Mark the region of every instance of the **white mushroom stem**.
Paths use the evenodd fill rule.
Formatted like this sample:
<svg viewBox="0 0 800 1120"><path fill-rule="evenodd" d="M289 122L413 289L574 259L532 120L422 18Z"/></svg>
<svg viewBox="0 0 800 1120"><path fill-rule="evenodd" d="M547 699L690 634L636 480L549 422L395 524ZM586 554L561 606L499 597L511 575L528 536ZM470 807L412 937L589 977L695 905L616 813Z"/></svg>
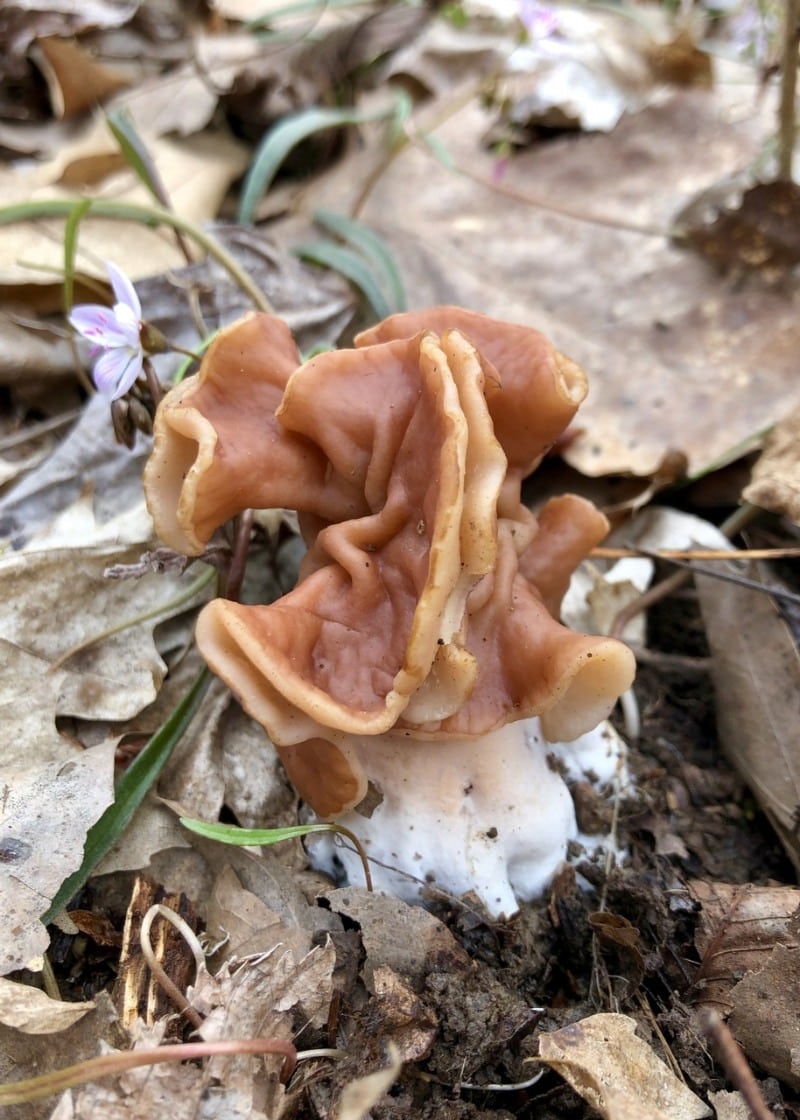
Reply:
<svg viewBox="0 0 800 1120"><path fill-rule="evenodd" d="M369 817L353 809L335 819L357 835L370 859L374 887L410 901L418 900L422 886L430 885L456 896L473 891L494 917L516 913L520 903L543 892L566 857L568 842L578 835L573 803L565 781L553 764L554 756L574 776L589 774L603 782L614 776L619 764L619 739L606 723L569 744L547 744L537 719L517 721L477 740L421 741L396 732L347 742L382 799ZM341 881L363 882L363 872L358 855L327 834L318 834L308 844L313 865Z"/></svg>

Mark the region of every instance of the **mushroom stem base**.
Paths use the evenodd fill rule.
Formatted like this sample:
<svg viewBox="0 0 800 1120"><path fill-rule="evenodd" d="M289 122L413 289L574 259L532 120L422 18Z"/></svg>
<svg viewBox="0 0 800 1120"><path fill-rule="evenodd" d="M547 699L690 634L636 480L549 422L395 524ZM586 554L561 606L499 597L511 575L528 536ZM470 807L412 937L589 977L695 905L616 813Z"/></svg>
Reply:
<svg viewBox="0 0 800 1120"><path fill-rule="evenodd" d="M347 741L348 754L355 755L367 775L379 802L368 817L354 809L335 818L356 834L367 852L376 888L416 902L425 886L457 896L473 891L494 917L516 913L519 903L542 894L566 858L568 842L578 836L573 802L561 771L579 779L590 772L595 781L609 781L619 770L621 742L606 723L567 745L546 742L537 718L515 722L479 739L440 742L416 741L398 733ZM360 883L364 877L359 858L329 835L319 834L308 842L312 864L340 881Z"/></svg>

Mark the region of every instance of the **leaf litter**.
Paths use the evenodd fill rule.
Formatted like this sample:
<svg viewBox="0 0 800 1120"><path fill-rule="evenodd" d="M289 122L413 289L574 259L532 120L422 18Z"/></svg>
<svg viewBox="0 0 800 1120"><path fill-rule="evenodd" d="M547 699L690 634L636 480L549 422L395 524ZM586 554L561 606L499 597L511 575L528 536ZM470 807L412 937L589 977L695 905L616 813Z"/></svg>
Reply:
<svg viewBox="0 0 800 1120"><path fill-rule="evenodd" d="M712 90L697 28L682 32L662 10L638 26L626 13L544 8L527 46L521 9L424 14L392 5L285 16L264 4L214 4L213 12L157 2L16 4L1 66L19 100L0 97L1 189L4 204L58 198L150 202L100 116L82 110L81 95L128 111L177 211L205 227L229 255L186 262L171 233L89 216L80 221L75 277L82 300L110 258L136 279L145 319L189 349L251 306L226 258L250 275L308 349L342 339L370 315L343 277L294 259L319 209L357 216L384 237L414 306L454 301L539 326L588 369L593 395L563 451L576 489L598 488L610 510L630 474L649 484L669 452L685 455L689 476L710 472L735 505L742 489L716 463L779 420L744 497L771 511L770 538L795 538L796 255L780 224L787 208L773 190L740 191L729 208L709 206L709 189L757 165L775 113L749 67L717 57ZM702 1007L721 1003L776 1115L795 1115L799 1080L794 1009L797 999L796 785L791 739L796 721L796 632L768 597L699 576L694 597L673 598L650 608L637 692L642 727L613 816L623 864L609 867L580 849L544 898L498 924L474 902L429 894L426 909L330 883L308 868L299 841L255 854L187 837L169 806L254 827L296 823L297 803L264 736L219 689L211 693L158 785L167 803L149 799L73 907L98 913L121 932L138 871L193 900L210 934L209 960L184 993L204 1009L206 1034L272 1034L318 1052L284 1087L276 1059L229 1058L120 1074L50 1101L12 1106L18 1116L201 1115L336 1117L635 1117L740 1115L734 1072L708 1062ZM52 448L11 456L1 498L3 603L4 960L0 1065L8 1082L112 1049L157 1045L168 1027L164 1019L122 1030L104 992L93 989L120 951L63 920L49 952L77 1022L36 973L49 938L39 920L64 878L78 866L86 832L112 798L114 754L162 723L192 675L190 602L168 605L198 577L196 569L110 583L102 574L156 546L140 497L145 435L132 454L115 446L106 410L96 398ZM0 228L3 431L58 414L58 401L83 399L62 315L63 223L32 217ZM291 113L327 105L342 91L368 117L390 84L415 90L411 116L309 138L257 208L264 226L237 225L232 190L265 128ZM260 602L291 583L295 548L289 526L258 527L247 579L261 579ZM697 244L728 270L723 277L672 239L676 215L699 196ZM692 551L705 537L684 522L651 546ZM591 599L612 627L616 604L598 560ZM700 482L659 496L705 516ZM596 795L575 789L583 814L611 823ZM162 605L163 613L104 638L105 631ZM165 379L179 362L165 355L156 364ZM635 524L624 539L641 545L646 529Z"/></svg>

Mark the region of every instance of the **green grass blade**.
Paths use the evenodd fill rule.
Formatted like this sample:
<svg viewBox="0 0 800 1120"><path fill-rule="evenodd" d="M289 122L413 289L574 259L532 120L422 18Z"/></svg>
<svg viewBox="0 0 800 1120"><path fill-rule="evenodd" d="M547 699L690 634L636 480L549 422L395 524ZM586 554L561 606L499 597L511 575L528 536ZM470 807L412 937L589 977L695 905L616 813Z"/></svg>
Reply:
<svg viewBox="0 0 800 1120"><path fill-rule="evenodd" d="M246 829L218 823L212 823L184 817L179 820L187 829L208 839L239 846L253 845L264 846L314 833L325 832L333 832L345 837L352 845L361 860L367 890L372 891L372 882L368 859L365 851L357 836L347 828L335 822L309 824L273 829Z"/></svg>
<svg viewBox="0 0 800 1120"><path fill-rule="evenodd" d="M404 287L394 256L384 240L374 231L362 222L328 210L316 210L313 215L314 221L328 232L333 234L362 254L375 273L382 276L386 283L392 310L397 312L406 310L407 305Z"/></svg>
<svg viewBox="0 0 800 1120"><path fill-rule="evenodd" d="M241 224L249 224L253 222L256 206L268 189L278 170L288 154L297 144L316 133L330 128L361 124L388 116L395 111L393 107L371 112L351 108L336 108L312 107L286 116L266 134L257 148L243 184L237 220Z"/></svg>
<svg viewBox="0 0 800 1120"><path fill-rule="evenodd" d="M46 924L53 919L86 882L101 860L121 836L147 793L158 778L164 766L194 717L211 680L209 669L203 668L186 694L162 726L155 733L124 774L117 786L114 801L88 831L84 849L84 858L80 868L62 884L42 920Z"/></svg>
<svg viewBox="0 0 800 1120"><path fill-rule="evenodd" d="M249 829L218 823L212 823L190 818L180 817L180 823L190 831L205 838L237 846L265 846L300 837L316 832L331 831L333 827L329 824L309 824L270 829Z"/></svg>
<svg viewBox="0 0 800 1120"><path fill-rule="evenodd" d="M137 132L129 113L124 109L118 109L106 115L106 123L120 149L122 155L128 165L157 202L170 209L170 202L160 175L154 162L143 141Z"/></svg>
<svg viewBox="0 0 800 1120"><path fill-rule="evenodd" d="M63 289L65 314L70 311L74 302L74 288L75 266L80 222L91 206L91 200L86 199L76 204L65 223L64 238L64 268Z"/></svg>
<svg viewBox="0 0 800 1120"><path fill-rule="evenodd" d="M366 262L360 255L352 250L327 241L320 241L295 247L293 251L303 259L339 272L354 284L361 292L369 304L378 320L385 318L393 312L387 299Z"/></svg>

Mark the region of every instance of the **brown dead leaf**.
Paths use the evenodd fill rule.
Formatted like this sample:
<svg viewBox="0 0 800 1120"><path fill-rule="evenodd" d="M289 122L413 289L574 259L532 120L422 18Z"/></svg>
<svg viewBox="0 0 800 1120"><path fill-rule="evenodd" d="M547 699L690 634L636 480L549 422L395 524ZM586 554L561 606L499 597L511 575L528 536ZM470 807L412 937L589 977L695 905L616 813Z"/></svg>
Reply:
<svg viewBox="0 0 800 1120"><path fill-rule="evenodd" d="M93 1001L69 1003L52 999L39 989L23 984L0 978L0 1022L26 1034L43 1035L59 1032L73 1025L96 1006Z"/></svg>
<svg viewBox="0 0 800 1120"><path fill-rule="evenodd" d="M217 877L207 904L208 934L213 942L225 941L221 951L225 957L242 957L271 952L281 946L291 950L296 960L300 960L312 947L312 932L286 923L255 894L244 889L232 868L226 866Z"/></svg>
<svg viewBox="0 0 800 1120"><path fill-rule="evenodd" d="M387 966L414 987L418 987L435 961L437 969L448 968L454 972L470 968L470 959L444 924L419 906L410 906L398 899L352 887L326 891L324 895L334 912L343 914L359 924L367 957L365 976L368 982L375 967Z"/></svg>
<svg viewBox="0 0 800 1120"><path fill-rule="evenodd" d="M185 604L169 610L170 601L197 579L198 572L144 576L136 582L108 580L102 575L110 563L138 561L142 545L120 551L113 547L60 548L14 553L0 559L0 637L40 663L39 673L47 672L65 653L101 634L110 627L160 607L165 607L163 618L185 609ZM125 720L137 714L154 699L167 669L152 636L157 621L151 617L75 654L54 670L59 687L52 713L92 719ZM72 540L82 540L79 528Z"/></svg>
<svg viewBox="0 0 800 1120"><path fill-rule="evenodd" d="M800 407L794 409L776 423L766 439L763 452L754 466L750 483L743 492L743 499L772 512L785 516L800 525Z"/></svg>
<svg viewBox="0 0 800 1120"><path fill-rule="evenodd" d="M199 1033L206 1040L260 1036L288 1041L296 1030L308 1022L320 1027L327 1019L332 998L335 955L332 942L318 946L296 963L292 952L279 950L228 963L213 977L206 971L201 972L187 994L193 1005L208 1013ZM244 1055L227 1058L212 1058L207 1065L208 1076L214 1076L227 1093L238 1093L251 1110L258 1105L270 1117L278 1117L286 1091L278 1079L281 1059L258 1059Z"/></svg>
<svg viewBox="0 0 800 1120"><path fill-rule="evenodd" d="M515 155L497 184L495 155L481 148L489 117L475 101L440 123L441 103L419 109L409 126L420 139L387 162L377 139L363 156L303 189L304 205L347 210L371 171L384 167L359 216L382 231L394 249L416 307L449 301L538 327L587 370L592 391L580 413L578 434L563 454L571 465L591 476L613 473L653 474L668 447L687 454L690 473L706 467L797 401L796 358L800 345L800 322L793 280L783 297L762 286L724 283L702 261L669 245L666 234L679 201L755 156L773 125L758 107L743 72L711 91L673 91L640 113L624 116L612 133L565 136ZM464 173L458 176L437 160L424 140L430 134Z"/></svg>
<svg viewBox="0 0 800 1120"><path fill-rule="evenodd" d="M763 968L745 977L731 992L732 1011L729 1022L732 1032L742 1045L749 1059L796 1090L800 1089L800 1022L797 1017L800 1004L800 945L776 945Z"/></svg>
<svg viewBox="0 0 800 1120"><path fill-rule="evenodd" d="M539 1059L554 1069L594 1108L607 1120L697 1120L711 1115L711 1110L680 1081L656 1055L649 1045L636 1035L636 1022L625 1014L595 1014L553 1033L540 1035Z"/></svg>
<svg viewBox="0 0 800 1120"><path fill-rule="evenodd" d="M797 947L797 938L790 930L790 919L800 905L800 890L788 887L758 887L750 884L740 885L695 880L689 883L690 896L701 906L694 939L702 961L693 982L699 1003L727 1015L732 1007L732 989L743 977L764 967L776 946L785 945Z"/></svg>
<svg viewBox="0 0 800 1120"><path fill-rule="evenodd" d="M0 173L0 187L7 203L42 200L81 201L87 189L96 197L120 203L152 204L151 196L133 171L121 164L117 145L102 120L92 122L74 143L64 146L51 161L24 171L15 168L13 173ZM159 172L166 192L178 214L199 224L214 217L231 182L244 170L248 158L244 147L227 134L207 132L183 139L159 137L144 129L140 134ZM102 261L110 257L132 279L183 265L185 260L169 231L149 229L139 223L111 221L87 216L81 223L76 270L106 280ZM0 228L0 288L12 289L3 293L7 299L21 284L51 285L63 269L63 221L46 220L11 224Z"/></svg>
<svg viewBox="0 0 800 1120"><path fill-rule="evenodd" d="M54 116L58 119L64 119L78 115L104 101L129 84L129 78L116 69L97 60L75 39L54 37L40 38L31 54L38 64L47 82Z"/></svg>
<svg viewBox="0 0 800 1120"><path fill-rule="evenodd" d="M795 866L800 868L800 843L796 830L797 808L800 803L800 761L793 735L800 716L800 657L791 632L769 595L707 577L695 578L712 658L712 671L717 699L717 723L721 743L733 764L750 787L779 836Z"/></svg>

